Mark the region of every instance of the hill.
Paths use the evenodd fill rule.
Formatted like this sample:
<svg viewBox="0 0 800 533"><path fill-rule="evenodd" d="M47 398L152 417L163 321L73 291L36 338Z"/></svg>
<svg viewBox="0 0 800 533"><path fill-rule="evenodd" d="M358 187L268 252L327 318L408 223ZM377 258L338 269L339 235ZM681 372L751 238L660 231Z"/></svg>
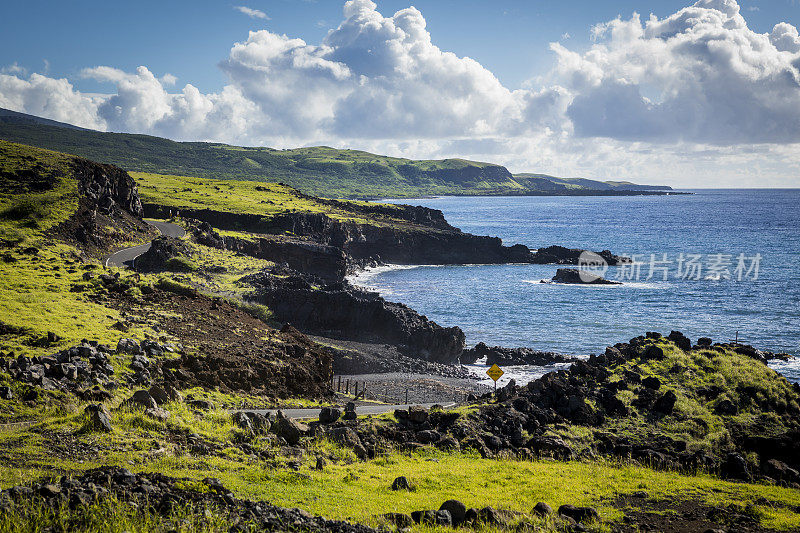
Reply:
<svg viewBox="0 0 800 533"><path fill-rule="evenodd" d="M800 525L800 500L797 445L800 428L800 391L764 364L765 355L750 347L648 333L522 387L512 384L478 398L457 366L438 363L442 355L464 348L459 328L442 328L407 307L354 288L324 265L361 266L381 244L380 256L399 249L428 264L457 259L457 250L490 255L527 251L453 229L436 210L314 198L285 185L128 172L71 155L0 141L0 531L291 531L372 533L397 530L438 531L516 531L796 531ZM334 387L335 365L355 357L357 349L367 350L394 375L426 374L392 391L361 381L355 396L349 380ZM181 211L169 224L186 228L184 237L157 236L142 214ZM152 241L129 269L101 260L110 249ZM364 398L373 409L380 403L460 402L454 407L386 406L384 414L359 416L354 403ZM319 419L306 424L258 408L314 406ZM329 337L347 323L374 339ZM292 323L278 328L280 315L293 312Z"/></svg>
<svg viewBox="0 0 800 533"><path fill-rule="evenodd" d="M435 195L551 195L594 194L605 195L660 194L670 188L576 179L564 179L543 175L526 174L514 175L501 165L459 159L415 160L377 155L362 151L339 149L324 146L281 150L263 147L238 147L219 143L179 142L152 136L86 130L29 115L5 111L0 116L0 139L78 155L83 157L116 165L128 171L194 176L208 178L283 182L311 195L345 198L417 197Z"/></svg>

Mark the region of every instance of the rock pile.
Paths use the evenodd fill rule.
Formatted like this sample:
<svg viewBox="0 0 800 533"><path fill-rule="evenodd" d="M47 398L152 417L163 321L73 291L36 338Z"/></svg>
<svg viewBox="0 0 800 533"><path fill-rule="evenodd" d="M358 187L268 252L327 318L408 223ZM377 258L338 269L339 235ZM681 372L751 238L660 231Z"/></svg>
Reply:
<svg viewBox="0 0 800 533"><path fill-rule="evenodd" d="M346 533L375 533L375 529L340 521L328 520L299 509L282 508L267 503L238 499L218 480L211 478L203 479L204 490L189 490L181 487L192 483L187 479L176 479L156 473L148 474L135 474L125 469L104 467L73 478L62 477L58 482L35 484L31 486L19 486L0 492L0 509L24 508L29 507L32 501L56 509L63 505L68 505L72 508L84 507L114 497L120 501L134 504L139 510L148 510L167 517L173 510L188 508L202 514L207 509L227 518L232 525L231 531L239 531L235 524L252 524L258 531L280 531L295 530L300 531Z"/></svg>
<svg viewBox="0 0 800 533"><path fill-rule="evenodd" d="M84 341L79 345L63 350L51 356L37 357L26 357L22 355L13 358L13 353L6 357L0 357L0 369L8 373L13 380L29 384L47 390L71 391L83 396L83 389L102 386L113 389L118 385L111 379L115 372L110 362L108 347L93 341ZM103 394L90 392L89 396L93 398L95 394Z"/></svg>
<svg viewBox="0 0 800 533"><path fill-rule="evenodd" d="M409 514L399 513L388 513L381 516L399 528L408 528L416 524L432 526L481 528L486 527L502 529L511 528L516 531L539 530L525 516L517 512L496 509L490 506L479 508L469 508L460 501L452 499L446 501L436 510L422 510L414 511ZM582 524L598 522L600 518L597 510L591 507L577 507L573 505L562 505L556 515L550 506L543 502L538 502L530 514L540 518L552 516L559 531L565 529L569 531L586 531Z"/></svg>

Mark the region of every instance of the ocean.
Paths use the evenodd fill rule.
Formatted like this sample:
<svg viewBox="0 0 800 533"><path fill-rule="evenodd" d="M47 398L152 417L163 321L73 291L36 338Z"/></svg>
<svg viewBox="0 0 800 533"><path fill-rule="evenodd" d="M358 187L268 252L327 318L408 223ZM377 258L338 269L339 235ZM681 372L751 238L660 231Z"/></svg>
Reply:
<svg viewBox="0 0 800 533"><path fill-rule="evenodd" d="M609 197L450 197L389 201L441 209L449 223L468 233L501 237L506 245L521 243L534 249L556 244L635 257L634 266L610 266L604 274L607 279L622 281L621 285L587 286L547 283L559 267L549 265L384 266L358 274L350 280L380 293L387 299L404 303L444 326L458 325L465 331L468 346L480 342L511 347L521 346L578 355L604 352L605 347L654 330L665 334L677 329L694 340L705 335L716 342L737 339L764 350L800 355L800 189L694 190L692 195ZM540 368L512 368L499 384L512 377L524 382L550 369ZM800 381L800 360L771 365L792 381ZM483 375L480 365L473 370Z"/></svg>

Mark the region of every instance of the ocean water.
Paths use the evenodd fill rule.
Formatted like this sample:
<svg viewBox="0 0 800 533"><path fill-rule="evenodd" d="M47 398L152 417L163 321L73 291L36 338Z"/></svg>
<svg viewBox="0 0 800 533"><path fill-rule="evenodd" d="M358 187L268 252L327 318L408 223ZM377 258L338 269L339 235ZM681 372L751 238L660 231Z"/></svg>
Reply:
<svg viewBox="0 0 800 533"><path fill-rule="evenodd" d="M451 224L467 232L501 237L505 244L521 243L535 249L555 244L635 256L641 263L637 268L609 267L604 277L624 282L613 286L581 286L540 282L553 278L557 265L496 265L383 267L357 275L352 281L380 292L389 300L403 302L444 326L458 325L464 330L469 346L482 341L490 345L523 346L578 355L602 352L606 346L651 331L679 330L694 340L704 335L720 342L738 338L761 349L800 355L800 189L790 190L695 190L693 195L626 197L449 197L397 201L440 209ZM800 361L773 365L792 380L800 380ZM543 369L512 369L509 376L526 379L540 373Z"/></svg>

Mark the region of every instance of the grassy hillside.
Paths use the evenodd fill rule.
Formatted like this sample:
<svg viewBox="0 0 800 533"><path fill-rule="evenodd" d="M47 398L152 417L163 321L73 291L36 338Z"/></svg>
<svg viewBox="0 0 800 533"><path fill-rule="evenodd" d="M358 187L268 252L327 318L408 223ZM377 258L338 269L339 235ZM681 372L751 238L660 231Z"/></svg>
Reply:
<svg viewBox="0 0 800 533"><path fill-rule="evenodd" d="M79 195L73 156L0 142L0 289L0 490L37 481L48 483L28 493L21 490L1 493L0 531L205 531L260 530L218 508L155 496L165 488L124 475L125 490L104 497L105 488L76 482L82 472L109 465L140 473L171 475L181 493L204 497L216 492L232 506L245 499L291 507L330 518L389 528L383 513L435 509L452 497L471 507L502 509L505 525L476 524L474 531L572 531L574 526L555 514L541 516L531 511L537 502L594 506L601 521L583 523L586 531L635 530L640 522L651 524L646 530L703 530L734 517L754 529L796 530L800 525L800 491L775 482L731 483L704 471L661 470L621 458L600 457L591 446L596 428L574 423L549 424L549 436L559 435L579 454L570 461L556 461L504 449L484 458L467 443L506 431L480 422L486 409L512 411L493 401L464 405L446 413L431 411L442 423L450 419L457 446L451 449L426 444L410 450L406 436L413 432L391 413L347 423L345 436L373 443L369 457L332 433L304 434L290 447L278 431L242 426L229 409L274 406L279 400L263 391L265 381L295 366L308 348L289 333L278 332L225 299L241 290L242 277L270 266L267 261L183 239L192 267L184 272L139 273L107 267L53 230L73 218L86 198ZM664 340L652 341L664 350L664 358L625 360L608 371L615 384L631 372L658 377L677 397L674 414L657 418L635 406L632 386L615 392L635 416L610 419L603 429L635 440L664 435L686 440L690 449L726 449L737 436L730 428L769 434L781 431L798 411L797 394L767 366L729 350L682 350ZM267 217L297 209L346 218L368 212L364 204L320 201L281 185L247 181L237 183L157 174L136 175L145 200ZM257 384L250 392L231 392L214 385L186 387L148 411L125 402L138 390L167 383L166 376L204 368L200 363L238 350L251 355L250 367L270 370L262 373L231 366L229 374L239 382ZM96 359L103 353L112 369L79 380L69 377L73 363L58 363L49 357L78 344ZM123 336L164 347L146 355L147 380L141 358L114 347ZM98 427L85 408L103 402L109 427ZM724 399L738 406L737 414L720 415L716 409ZM411 490L391 490L395 477L407 476ZM272 527L278 531L306 529L291 522ZM46 371L50 380L36 385L32 374ZM394 207L372 207L392 221ZM82 338L110 347L93 351ZM416 525L414 531L458 531ZM720 389L719 398L707 399L704 390ZM152 499L146 505L131 499L134 493ZM299 402L282 396L281 404Z"/></svg>
<svg viewBox="0 0 800 533"><path fill-rule="evenodd" d="M430 160L414 160L377 155L362 151L337 149L324 146L283 150L231 146L217 143L179 142L151 136L68 129L57 123L42 123L35 121L38 117L8 113L0 115L0 139L71 153L94 160L116 165L130 171L227 179L283 182L312 195L341 198L390 197L414 197L434 195L569 194L573 192L600 191L605 194L612 194L629 188L592 180L572 181L541 175L513 175L504 167L496 164L458 159ZM634 186L643 190L648 187Z"/></svg>

